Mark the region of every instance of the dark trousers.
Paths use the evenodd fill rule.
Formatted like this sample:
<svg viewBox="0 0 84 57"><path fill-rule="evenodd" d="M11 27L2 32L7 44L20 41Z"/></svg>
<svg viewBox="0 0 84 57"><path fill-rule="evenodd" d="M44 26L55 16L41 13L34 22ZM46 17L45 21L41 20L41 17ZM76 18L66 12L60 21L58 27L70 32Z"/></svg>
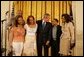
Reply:
<svg viewBox="0 0 84 57"><path fill-rule="evenodd" d="M59 43L58 42L53 40L51 47L51 56L59 56L59 52L58 54L59 50Z"/></svg>
<svg viewBox="0 0 84 57"><path fill-rule="evenodd" d="M38 56L42 56L42 46L44 49L44 56L48 56L48 47L46 45L42 45L41 44L37 45L37 50Z"/></svg>

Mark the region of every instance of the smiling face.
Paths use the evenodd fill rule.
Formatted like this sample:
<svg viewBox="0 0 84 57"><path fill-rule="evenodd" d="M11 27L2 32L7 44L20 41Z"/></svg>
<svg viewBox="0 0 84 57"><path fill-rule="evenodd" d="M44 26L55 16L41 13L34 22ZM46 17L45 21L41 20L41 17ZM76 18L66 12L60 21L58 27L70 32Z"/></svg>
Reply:
<svg viewBox="0 0 84 57"><path fill-rule="evenodd" d="M32 25L30 24L35 24L35 18L32 16L28 16L27 20L27 24Z"/></svg>
<svg viewBox="0 0 84 57"><path fill-rule="evenodd" d="M61 18L63 23L65 22L65 20L64 16Z"/></svg>
<svg viewBox="0 0 84 57"><path fill-rule="evenodd" d="M52 25L58 25L58 22L55 20L53 20L52 23Z"/></svg>
<svg viewBox="0 0 84 57"><path fill-rule="evenodd" d="M23 25L24 21L22 17L19 17L18 20L18 24Z"/></svg>
<svg viewBox="0 0 84 57"><path fill-rule="evenodd" d="M30 17L29 19L29 23L32 24L34 24L34 20L33 17Z"/></svg>
<svg viewBox="0 0 84 57"><path fill-rule="evenodd" d="M49 22L50 16L51 15L44 15L43 19L45 22Z"/></svg>

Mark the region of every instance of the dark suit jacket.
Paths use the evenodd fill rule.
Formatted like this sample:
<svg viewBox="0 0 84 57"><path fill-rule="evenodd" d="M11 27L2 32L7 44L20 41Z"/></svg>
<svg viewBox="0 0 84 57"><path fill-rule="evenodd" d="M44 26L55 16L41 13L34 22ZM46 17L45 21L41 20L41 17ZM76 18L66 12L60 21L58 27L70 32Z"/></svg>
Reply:
<svg viewBox="0 0 84 57"><path fill-rule="evenodd" d="M58 41L59 40L62 33L61 28L61 26L59 25L57 25L57 32L56 35L57 33L56 37Z"/></svg>
<svg viewBox="0 0 84 57"><path fill-rule="evenodd" d="M37 43L41 45L41 44L44 45L45 45L48 40L50 41L51 37L52 28L52 24L50 22L46 22L46 25L43 31L42 26L42 20L38 20L40 21L37 21L38 26L37 31Z"/></svg>
<svg viewBox="0 0 84 57"><path fill-rule="evenodd" d="M59 50L60 39L61 33L62 35L61 26L59 25L57 25L57 29L56 36L56 41L55 39L54 41L52 36L51 44L57 46L55 47ZM52 28L53 28L53 27L52 26Z"/></svg>

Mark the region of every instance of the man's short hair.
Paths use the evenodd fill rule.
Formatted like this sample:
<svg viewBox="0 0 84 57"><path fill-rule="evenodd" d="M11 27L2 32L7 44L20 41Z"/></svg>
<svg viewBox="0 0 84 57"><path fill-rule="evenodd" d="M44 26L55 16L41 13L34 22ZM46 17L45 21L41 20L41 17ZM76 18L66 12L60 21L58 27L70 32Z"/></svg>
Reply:
<svg viewBox="0 0 84 57"><path fill-rule="evenodd" d="M58 22L58 19L54 18L55 21Z"/></svg>
<svg viewBox="0 0 84 57"><path fill-rule="evenodd" d="M49 13L45 13L44 16L47 15L45 16L50 16L50 14Z"/></svg>

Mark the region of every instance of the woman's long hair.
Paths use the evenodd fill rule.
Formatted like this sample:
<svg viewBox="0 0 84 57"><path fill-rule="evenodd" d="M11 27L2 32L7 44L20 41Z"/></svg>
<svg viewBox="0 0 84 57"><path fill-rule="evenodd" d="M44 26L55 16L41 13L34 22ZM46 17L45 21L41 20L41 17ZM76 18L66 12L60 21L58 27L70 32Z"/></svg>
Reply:
<svg viewBox="0 0 84 57"><path fill-rule="evenodd" d="M73 17L67 14L62 14L62 17L64 17L66 23L72 22L72 23L74 26Z"/></svg>
<svg viewBox="0 0 84 57"><path fill-rule="evenodd" d="M23 18L23 17L19 15L19 17L18 15L16 19L15 20L15 26L17 27L19 23L18 24L18 20L19 18ZM22 24L24 27L25 22L23 19L23 24Z"/></svg>
<svg viewBox="0 0 84 57"><path fill-rule="evenodd" d="M72 22L72 17L71 19L70 15L66 14L62 14L62 17L64 17L66 23L71 22Z"/></svg>
<svg viewBox="0 0 84 57"><path fill-rule="evenodd" d="M33 22L35 25L35 20L34 16L30 15L31 16L28 16L27 20L27 24L30 25L30 18L32 17L33 18Z"/></svg>

